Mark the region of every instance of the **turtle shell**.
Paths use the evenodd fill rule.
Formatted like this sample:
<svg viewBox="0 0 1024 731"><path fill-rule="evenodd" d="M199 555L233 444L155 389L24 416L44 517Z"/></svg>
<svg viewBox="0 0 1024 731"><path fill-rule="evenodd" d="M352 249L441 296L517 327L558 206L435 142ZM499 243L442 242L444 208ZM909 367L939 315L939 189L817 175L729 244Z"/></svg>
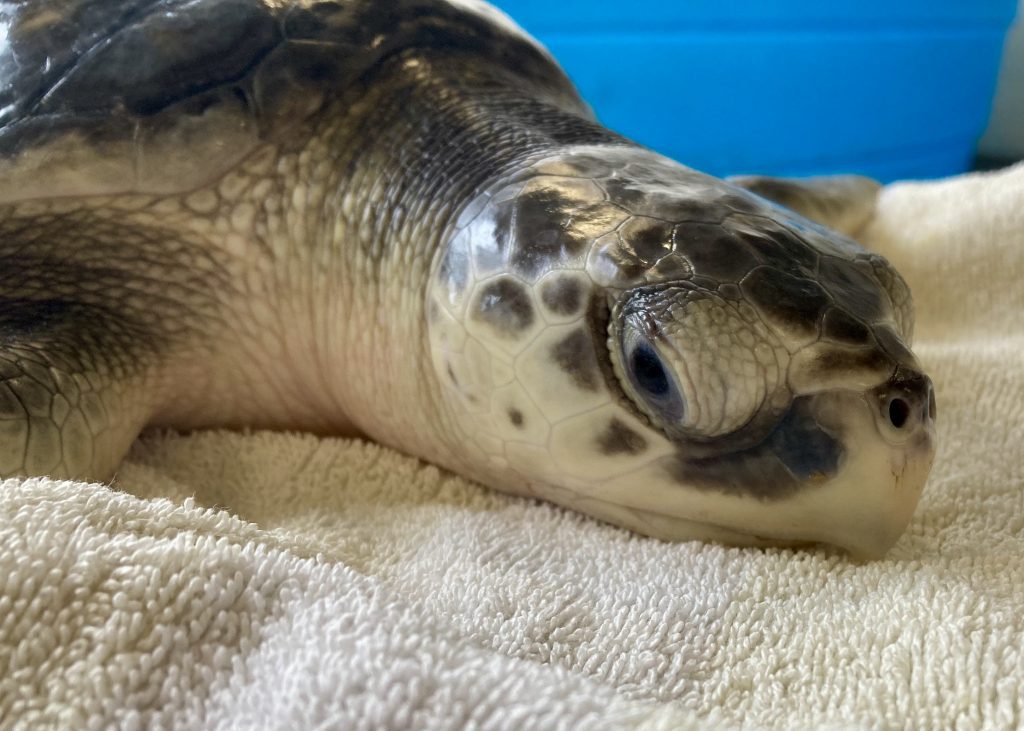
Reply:
<svg viewBox="0 0 1024 731"><path fill-rule="evenodd" d="M388 57L412 47L437 47L484 55L551 90L574 105L579 103L570 83L544 49L495 8L476 0L338 0L286 2L273 0L26 0L0 4L0 201L131 192L166 194L191 190L223 174L263 141L285 139L290 131L354 84L371 82L373 70Z"/></svg>

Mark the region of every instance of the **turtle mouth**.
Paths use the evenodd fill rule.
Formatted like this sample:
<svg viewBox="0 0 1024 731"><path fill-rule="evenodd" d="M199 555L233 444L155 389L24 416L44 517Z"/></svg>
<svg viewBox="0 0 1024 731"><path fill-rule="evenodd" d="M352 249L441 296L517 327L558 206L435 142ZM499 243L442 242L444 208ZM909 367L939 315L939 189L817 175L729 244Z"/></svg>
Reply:
<svg viewBox="0 0 1024 731"><path fill-rule="evenodd" d="M706 440L666 431L635 404L617 370L614 296L595 295L588 306L588 326L596 342L607 342L608 354L599 360L609 394L622 409L663 440L657 454L647 452L646 464L629 473L589 486L588 497L618 504L647 533L670 539L711 539L737 545L826 544L839 547L858 559L882 557L905 531L923 490L934 456L935 397L930 381L912 365L901 364L867 379L859 372L824 389L796 394L777 410L765 410L738 430Z"/></svg>
<svg viewBox="0 0 1024 731"><path fill-rule="evenodd" d="M877 395L871 393L837 390L796 398L773 432L757 446L712 457L691 457L681 445L640 470L602 483L588 496L620 503L623 509L643 512L645 531L669 540L711 539L734 545L786 545L826 544L840 548L856 559L881 558L906 530L927 480L934 456L934 423L920 423L898 444L883 436Z"/></svg>
<svg viewBox="0 0 1024 731"><path fill-rule="evenodd" d="M808 487L823 485L841 476L849 461L877 459L892 462L895 471L908 461L920 458L930 462L934 447L935 396L930 380L918 372L900 366L885 383L864 393L840 389L798 396L762 439L755 444L708 455L695 454L687 445L679 445L675 458L668 467L671 477L681 483L729 493L753 495L761 499L782 499ZM892 453L883 458L882 452Z"/></svg>

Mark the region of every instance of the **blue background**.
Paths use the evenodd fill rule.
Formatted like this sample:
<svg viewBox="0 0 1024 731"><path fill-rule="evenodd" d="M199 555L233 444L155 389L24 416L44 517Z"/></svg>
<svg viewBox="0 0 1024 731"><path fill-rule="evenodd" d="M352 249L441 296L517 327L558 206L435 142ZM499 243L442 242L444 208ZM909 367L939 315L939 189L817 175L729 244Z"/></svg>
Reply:
<svg viewBox="0 0 1024 731"><path fill-rule="evenodd" d="M884 179L949 175L968 168L988 118L1005 36L1016 9L1016 0L869 0L840 3L827 1L685 0L662 2L655 0L499 0L498 5L553 51L605 125L686 164L716 175L753 172L786 175L857 172Z"/></svg>

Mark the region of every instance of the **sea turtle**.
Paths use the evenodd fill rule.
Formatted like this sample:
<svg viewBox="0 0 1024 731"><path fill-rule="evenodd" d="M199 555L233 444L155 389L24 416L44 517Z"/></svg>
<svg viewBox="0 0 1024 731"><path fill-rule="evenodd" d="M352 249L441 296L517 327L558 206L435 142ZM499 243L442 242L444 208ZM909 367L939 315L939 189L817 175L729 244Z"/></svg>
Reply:
<svg viewBox="0 0 1024 731"><path fill-rule="evenodd" d="M880 555L902 534L933 460L932 386L909 349L913 321L908 286L886 261L821 223L851 229L869 214L876 186L856 177L801 184L754 177L727 183L673 162L602 127L549 53L499 11L478 0L24 0L0 6L0 474L109 479L142 427L255 427L363 435L503 491L544 498L657 537L749 544L830 543L864 556Z"/></svg>

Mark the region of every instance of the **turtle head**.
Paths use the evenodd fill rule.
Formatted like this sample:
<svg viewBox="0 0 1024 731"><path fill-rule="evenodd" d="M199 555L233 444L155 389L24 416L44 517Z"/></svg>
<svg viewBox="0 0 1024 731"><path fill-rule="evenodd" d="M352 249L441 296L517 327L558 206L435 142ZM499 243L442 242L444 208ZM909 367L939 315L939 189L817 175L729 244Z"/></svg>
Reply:
<svg viewBox="0 0 1024 731"><path fill-rule="evenodd" d="M677 282L642 286L618 294L610 308L608 350L616 382L644 422L644 434L662 434L672 445L671 454L644 468L640 485L674 484L688 491L688 505L707 520L706 536L732 542L808 541L835 544L864 557L881 556L901 534L912 514L931 465L933 453L935 402L932 386L889 323L866 324L850 314L841 297L829 298L826 312L804 312L815 332L793 332L774 310L787 294L766 301L755 298L742 283L735 297ZM795 297L786 306L797 308L811 305Z"/></svg>
<svg viewBox="0 0 1024 731"><path fill-rule="evenodd" d="M864 557L881 556L905 530L929 472L934 450L935 403L931 385L909 348L913 320L908 287L887 262L852 241L731 185L635 147L578 148L540 162L503 182L465 208L437 265L431 291L431 343L448 419L474 465L459 465L493 487L534 494L652 535L672 539L709 539L751 545L828 543Z"/></svg>

